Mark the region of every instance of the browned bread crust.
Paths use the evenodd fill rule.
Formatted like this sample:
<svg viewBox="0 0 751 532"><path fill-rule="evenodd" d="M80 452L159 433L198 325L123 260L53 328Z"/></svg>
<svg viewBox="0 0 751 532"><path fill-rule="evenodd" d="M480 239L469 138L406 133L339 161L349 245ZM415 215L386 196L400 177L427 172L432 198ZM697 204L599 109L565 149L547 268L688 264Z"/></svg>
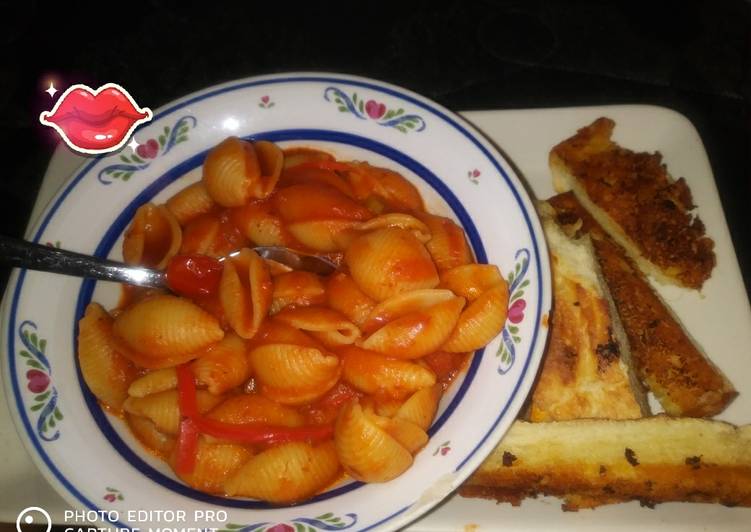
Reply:
<svg viewBox="0 0 751 532"><path fill-rule="evenodd" d="M563 509L572 510L637 499L648 505L672 501L686 501L720 503L730 506L751 506L751 425L737 427L718 421L690 418L671 418L661 415L637 420L582 420L542 423L516 422L495 450L459 490L460 494L471 497L484 497L517 504L524 498L541 494L564 498Z"/></svg>
<svg viewBox="0 0 751 532"><path fill-rule="evenodd" d="M703 223L690 212L694 207L690 190L682 177L675 182L667 171L660 154L637 153L619 146L610 139L615 123L607 118L600 118L590 125L579 130L577 134L554 147L550 154L550 164L556 190L560 193L572 189L583 205L628 252L645 272L662 282L678 284L686 287L699 289L710 276L715 263L714 242L706 236Z"/></svg>
<svg viewBox="0 0 751 532"><path fill-rule="evenodd" d="M589 236L570 239L553 219L555 212L547 203L541 203L539 208L550 253L553 278L553 296L552 325L547 347L538 379L531 396L529 415L530 421L549 421L588 418L634 419L649 414L645 395L631 364L628 343L606 285L602 280Z"/></svg>
<svg viewBox="0 0 751 532"><path fill-rule="evenodd" d="M679 416L703 417L715 415L724 409L737 394L733 386L684 331L679 321L666 306L622 248L610 239L600 225L590 216L571 192L548 199L549 204L555 209L557 222L578 229L578 234L590 234L601 270L610 290L628 339L635 368L641 380L654 394L668 414Z"/></svg>

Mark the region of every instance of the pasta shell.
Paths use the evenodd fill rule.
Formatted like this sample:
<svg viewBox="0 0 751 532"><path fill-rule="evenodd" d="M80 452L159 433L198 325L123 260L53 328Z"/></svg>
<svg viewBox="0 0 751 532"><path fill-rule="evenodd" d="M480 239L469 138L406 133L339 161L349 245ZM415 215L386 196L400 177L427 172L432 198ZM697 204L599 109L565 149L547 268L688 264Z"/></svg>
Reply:
<svg viewBox="0 0 751 532"><path fill-rule="evenodd" d="M178 402L178 393L175 389L146 396L142 398L130 397L124 402L123 407L125 411L131 414L143 416L153 421L157 429L169 435L175 435L179 432L180 414ZM221 402L222 398L203 390L197 390L197 405L200 413L205 413Z"/></svg>
<svg viewBox="0 0 751 532"><path fill-rule="evenodd" d="M283 167L285 170L309 161L333 161L334 157L330 154L326 152L310 148L300 147L296 147L283 150L284 158Z"/></svg>
<svg viewBox="0 0 751 532"><path fill-rule="evenodd" d="M133 382L128 389L128 395L135 397L144 397L151 394L174 389L177 387L177 374L174 367L170 367L162 369L151 371L140 377Z"/></svg>
<svg viewBox="0 0 751 532"><path fill-rule="evenodd" d="M335 425L334 438L339 459L346 472L355 479L367 482L385 482L393 479L400 475L410 467L413 461L411 453L392 436L369 419L357 402L353 401L345 405L340 412Z"/></svg>
<svg viewBox="0 0 751 532"><path fill-rule="evenodd" d="M217 258L223 257L230 253L247 245L247 239L235 225L230 221L230 216L226 211L217 215L213 214L200 215L189 222L184 228L182 246L180 250L180 254L202 254Z"/></svg>
<svg viewBox="0 0 751 532"><path fill-rule="evenodd" d="M203 180L210 195L216 202L223 206L230 207L242 205L250 199L250 184L253 179L257 179L261 175L256 154L251 144L234 137L230 137L210 151L203 166Z"/></svg>
<svg viewBox="0 0 751 532"><path fill-rule="evenodd" d="M285 246L290 247L294 242L286 236L286 232L282 225L282 221L275 217L268 217L266 218L260 218L253 221L249 224L246 230L246 234L251 241L256 245L261 246Z"/></svg>
<svg viewBox="0 0 751 532"><path fill-rule="evenodd" d="M374 306L361 328L364 333L371 333L386 324L398 318L417 312L424 311L440 303L454 299L456 295L449 290L441 289L421 289L395 295Z"/></svg>
<svg viewBox="0 0 751 532"><path fill-rule="evenodd" d="M425 430L429 428L432 423L436 413L443 390L441 384L436 385L418 390L403 403L396 413L394 417L408 421Z"/></svg>
<svg viewBox="0 0 751 532"><path fill-rule="evenodd" d="M340 373L339 361L337 357L326 354L317 349L287 344L269 344L252 349L250 357L256 378L261 384L261 392L272 400L289 405L297 405L312 401L322 396L337 383Z"/></svg>
<svg viewBox="0 0 751 532"><path fill-rule="evenodd" d="M118 304L118 308L117 312L142 300L158 295L164 295L169 293L167 289L163 289L146 287L141 287L133 285L121 284L121 296Z"/></svg>
<svg viewBox="0 0 751 532"><path fill-rule="evenodd" d="M159 431L153 421L143 416L126 413L126 420L130 428L142 444L150 450L163 458L167 458L173 449L175 444L175 437L163 433Z"/></svg>
<svg viewBox="0 0 751 532"><path fill-rule="evenodd" d="M236 333L242 338L249 339L254 336L268 312L272 301L273 286L268 269L263 260L252 250L245 248L240 251L238 255L225 261L219 288L219 298L227 320Z"/></svg>
<svg viewBox="0 0 751 532"><path fill-rule="evenodd" d="M238 336L230 333L225 336L223 340L207 348L206 352L191 364L192 371L199 383L206 385L210 393L219 395L246 382L252 372L246 351L245 342Z"/></svg>
<svg viewBox="0 0 751 532"><path fill-rule="evenodd" d="M276 503L289 503L301 500L311 496L327 487L337 478L340 468L333 442L326 442L316 446L303 442L290 442L273 447L253 457L238 471L226 481L224 487L227 495L250 497Z"/></svg>
<svg viewBox="0 0 751 532"><path fill-rule="evenodd" d="M271 314L275 314L288 305L303 306L307 306L324 303L326 299L325 289L320 277L312 273L303 271L291 271L274 277L273 299L270 311Z"/></svg>
<svg viewBox="0 0 751 532"><path fill-rule="evenodd" d="M220 233L220 222L215 216L205 215L200 215L186 224L184 229L182 245L180 251L181 254L202 254L216 257L215 249Z"/></svg>
<svg viewBox="0 0 751 532"><path fill-rule="evenodd" d="M196 358L200 355L200 351L183 353L164 356L154 356L133 350L128 346L124 340L116 336L113 339L115 345L115 349L139 368L150 370L156 370L170 368L190 361Z"/></svg>
<svg viewBox="0 0 751 532"><path fill-rule="evenodd" d="M114 321L113 332L131 349L158 359L192 353L222 339L225 334L215 318L187 299L169 295L158 295L138 302L124 310Z"/></svg>
<svg viewBox="0 0 751 532"><path fill-rule="evenodd" d="M365 222L354 222L347 226L336 227L336 229L331 231L330 241L331 249L327 251L336 251L348 248L352 241L363 233L385 228L398 228L411 231L417 239L424 243L431 239L430 233L426 225L418 219L413 216L402 213L386 213Z"/></svg>
<svg viewBox="0 0 751 532"><path fill-rule="evenodd" d="M289 224L287 228L294 238L305 246L318 252L326 253L340 251L344 250L349 239L341 236L354 226L355 222L348 220L341 220L333 219L331 220L317 220L297 222Z"/></svg>
<svg viewBox="0 0 751 532"><path fill-rule="evenodd" d="M377 215L380 215L386 212L388 207L384 200L375 195L371 195L364 199L363 202L367 207L370 211Z"/></svg>
<svg viewBox="0 0 751 532"><path fill-rule="evenodd" d="M197 182L183 189L167 200L166 205L167 209L173 214L178 223L182 226L198 216L209 213L215 209L216 205L206 189L205 185L201 182Z"/></svg>
<svg viewBox="0 0 751 532"><path fill-rule="evenodd" d="M296 328L275 319L271 319L264 322L255 336L249 343L249 351L262 345L277 344L291 344L323 350L324 348L319 342L302 331Z"/></svg>
<svg viewBox="0 0 751 532"><path fill-rule="evenodd" d="M440 277L441 281L441 286L452 291L457 295L465 298L469 301L473 301L479 297L482 293L494 286L505 282L497 266L488 264L467 264L450 269L441 273Z"/></svg>
<svg viewBox="0 0 751 532"><path fill-rule="evenodd" d="M280 275L294 271L291 267L271 259L265 258L264 260L266 264L269 269L270 275L274 278Z"/></svg>
<svg viewBox="0 0 751 532"><path fill-rule="evenodd" d="M253 143L257 156L259 164L261 176L259 180L253 184L252 191L252 197L257 198L265 198L271 195L279 179L283 165L284 157L282 150L272 142L264 141L258 141Z"/></svg>
<svg viewBox="0 0 751 532"><path fill-rule="evenodd" d="M376 304L374 300L365 294L354 281L350 276L342 272L336 272L330 278L327 287L327 300L328 306L344 315L351 321L358 326L362 326Z"/></svg>
<svg viewBox="0 0 751 532"><path fill-rule="evenodd" d="M352 344L360 336L360 332L357 326L347 320L344 316L333 310L323 307L300 307L284 309L275 316L276 320L302 330L308 331L321 341L324 345L332 346Z"/></svg>
<svg viewBox="0 0 751 532"><path fill-rule="evenodd" d="M188 474L178 475L185 483L194 488L209 493L223 494L225 481L236 473L253 455L252 451L245 446L229 443L215 443L204 437L200 437L197 445L195 468Z"/></svg>
<svg viewBox="0 0 751 532"><path fill-rule="evenodd" d="M255 394L242 394L231 397L212 410L208 415L209 418L226 423L237 424L259 423L277 426L295 427L302 426L305 422L303 415L293 408L275 402L261 395Z"/></svg>
<svg viewBox="0 0 751 532"><path fill-rule="evenodd" d="M355 239L345 252L345 261L354 280L364 293L378 301L382 301L397 294L423 288L435 288L439 282L438 274L431 258L425 247L410 231L396 228L384 228L361 236Z"/></svg>
<svg viewBox="0 0 751 532"><path fill-rule="evenodd" d="M432 371L420 365L409 361L388 358L374 352L365 350L354 346L348 346L339 350L342 357L342 376L344 380L359 390L372 394L386 395L396 398L405 397L422 388L433 386L436 382L436 378Z"/></svg>
<svg viewBox="0 0 751 532"><path fill-rule="evenodd" d="M279 214L283 221L290 223L318 220L348 220L361 221L369 219L373 216L369 210L336 189L329 187L317 185L295 185L278 190L273 199L275 209Z"/></svg>
<svg viewBox="0 0 751 532"><path fill-rule="evenodd" d="M256 200L237 208L231 209L230 218L235 226L253 243L260 246L291 246L295 243L284 227L280 218L271 212L271 203L267 200Z"/></svg>
<svg viewBox="0 0 751 532"><path fill-rule="evenodd" d="M367 413L368 417L373 423L391 436L410 453L413 455L427 444L429 437L424 430L412 422L398 418L391 418L385 417L372 413Z"/></svg>
<svg viewBox="0 0 751 532"><path fill-rule="evenodd" d="M379 183L375 193L384 198L389 206L394 209L412 211L420 211L424 210L422 198L417 188L398 172L386 169L378 169L380 174L378 178Z"/></svg>
<svg viewBox="0 0 751 532"><path fill-rule="evenodd" d="M294 166L285 168L281 174L278 187L286 187L301 184L321 186L322 185L330 187L335 189L349 197L354 197L354 193L350 184L334 171L304 166ZM287 161L285 159L285 166Z"/></svg>
<svg viewBox="0 0 751 532"><path fill-rule="evenodd" d="M78 360L84 380L91 391L103 404L115 409L120 409L128 394L128 387L137 376L137 372L132 363L116 351L113 339L112 325L113 321L109 314L97 303L91 303L87 306L84 317L79 321L78 346Z"/></svg>
<svg viewBox="0 0 751 532"><path fill-rule="evenodd" d="M365 199L373 195L381 197L392 210L424 211L422 198L418 190L400 174L391 170L375 167L367 163L351 163L352 168L347 175L355 193L358 199Z"/></svg>
<svg viewBox="0 0 751 532"><path fill-rule="evenodd" d="M364 409L365 407L366 400L370 400L372 404L368 407L380 416L389 417L393 417L399 409L403 403L403 398L394 398L387 395L379 395L368 396L360 401Z"/></svg>
<svg viewBox="0 0 751 532"><path fill-rule="evenodd" d="M431 240L426 245L439 271L442 271L473 262L472 252L467 242L464 230L451 220L447 218L426 213L417 213L417 215L428 227L432 236Z"/></svg>
<svg viewBox="0 0 751 532"><path fill-rule="evenodd" d="M129 264L136 264L158 269L164 269L170 259L180 250L182 241L182 232L180 226L172 213L163 205L158 206L148 203L138 208L131 224L125 233L123 243L123 253L124 261Z"/></svg>
<svg viewBox="0 0 751 532"><path fill-rule="evenodd" d="M504 282L485 292L468 306L462 313L454 330L446 343L442 346L442 350L456 353L476 350L486 345L501 332L507 317L508 297L508 285Z"/></svg>
<svg viewBox="0 0 751 532"><path fill-rule="evenodd" d="M383 228L399 228L412 231L419 240L424 243L431 239L431 234L429 229L426 224L414 216L403 213L388 213L376 217L365 222L360 223L355 226L356 230L364 232L377 230Z"/></svg>
<svg viewBox="0 0 751 532"><path fill-rule="evenodd" d="M268 196L273 188L273 184L264 183L258 154L256 148L249 142L233 137L229 137L209 152L203 165L203 181L210 196L218 204L225 207L237 207L247 203L252 197L261 198Z"/></svg>
<svg viewBox="0 0 751 532"><path fill-rule="evenodd" d="M405 358L412 359L421 357L438 349L450 337L464 306L465 300L457 296L450 299L436 304L422 311L416 311L394 320L385 325L360 343L363 348L398 358Z"/></svg>

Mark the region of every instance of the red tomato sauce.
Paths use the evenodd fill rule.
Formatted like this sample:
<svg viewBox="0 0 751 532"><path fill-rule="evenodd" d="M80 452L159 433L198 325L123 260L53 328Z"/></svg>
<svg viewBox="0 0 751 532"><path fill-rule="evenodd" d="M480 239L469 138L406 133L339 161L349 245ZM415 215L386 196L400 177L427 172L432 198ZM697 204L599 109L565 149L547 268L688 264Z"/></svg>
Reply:
<svg viewBox="0 0 751 532"><path fill-rule="evenodd" d="M192 298L203 298L214 294L218 289L223 267L220 261L205 255L195 254L191 255L177 255L169 261L166 272L167 284L171 290L177 294Z"/></svg>

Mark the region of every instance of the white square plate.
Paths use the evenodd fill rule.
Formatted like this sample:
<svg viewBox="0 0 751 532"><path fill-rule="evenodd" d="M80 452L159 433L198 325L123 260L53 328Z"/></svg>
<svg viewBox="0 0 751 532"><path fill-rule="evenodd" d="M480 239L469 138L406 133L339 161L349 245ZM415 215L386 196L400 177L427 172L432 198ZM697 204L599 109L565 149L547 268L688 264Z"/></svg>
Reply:
<svg viewBox="0 0 751 532"><path fill-rule="evenodd" d="M615 140L624 146L638 151L660 151L673 177L685 177L693 193L699 214L716 244L717 266L701 294L670 287L658 287L659 292L714 361L732 380L740 395L719 418L737 424L751 424L751 311L707 156L697 131L685 117L671 110L652 106L630 105L552 109L466 112L461 114L501 147L537 198L543 199L553 194L547 160L549 148L600 116L608 116L616 121ZM484 500L453 497L408 528L414 531L435 531L479 528L528 531L539 530L669 530L680 531L707 530L750 530L751 508L725 508L719 505L673 503L658 505L655 509L641 508L637 502L575 512L561 512L559 500L552 498L525 501L519 508ZM54 522L63 523L63 511L69 507L46 483L27 456L9 420L4 394L0 394L0 445L5 451L0 459L0 494L0 521L12 522L24 507L32 505L42 506L50 512ZM35 219L63 181L80 165L81 159L62 146L52 158L31 219Z"/></svg>
<svg viewBox="0 0 751 532"><path fill-rule="evenodd" d="M502 148L538 200L554 195L548 165L548 154L551 147L602 115L615 119L614 140L623 146L638 151L661 151L668 170L674 178L685 177L692 191L699 215L716 245L717 265L701 293L672 287L656 286L658 292L676 313L688 331L733 383L740 394L718 418L736 424L751 424L751 310L707 155L698 133L689 120L682 115L666 108L637 105L553 109L467 112L462 114ZM467 499L455 496L413 525L411 531L458 530L476 525L481 529L500 529L512 531L661 530L679 531L728 530L748 531L751 527L751 508L727 508L720 505L677 503L657 505L655 509L642 508L637 501L576 512L562 512L559 499L547 498L526 501L519 507L476 499Z"/></svg>

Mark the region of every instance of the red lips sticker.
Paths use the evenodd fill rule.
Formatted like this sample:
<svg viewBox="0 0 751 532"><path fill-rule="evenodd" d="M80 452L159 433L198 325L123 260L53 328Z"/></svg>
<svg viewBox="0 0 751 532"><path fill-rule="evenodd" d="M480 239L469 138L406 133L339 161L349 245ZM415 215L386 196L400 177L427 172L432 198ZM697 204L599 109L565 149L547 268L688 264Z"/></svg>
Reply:
<svg viewBox="0 0 751 532"><path fill-rule="evenodd" d="M139 124L150 121L153 115L149 108L140 108L124 88L114 83L108 83L94 90L85 85L77 84L70 87L64 92L51 111L41 112L39 119L42 124L54 128L68 145L72 149L89 154L98 154L110 152L120 149L128 140L134 130Z"/></svg>

